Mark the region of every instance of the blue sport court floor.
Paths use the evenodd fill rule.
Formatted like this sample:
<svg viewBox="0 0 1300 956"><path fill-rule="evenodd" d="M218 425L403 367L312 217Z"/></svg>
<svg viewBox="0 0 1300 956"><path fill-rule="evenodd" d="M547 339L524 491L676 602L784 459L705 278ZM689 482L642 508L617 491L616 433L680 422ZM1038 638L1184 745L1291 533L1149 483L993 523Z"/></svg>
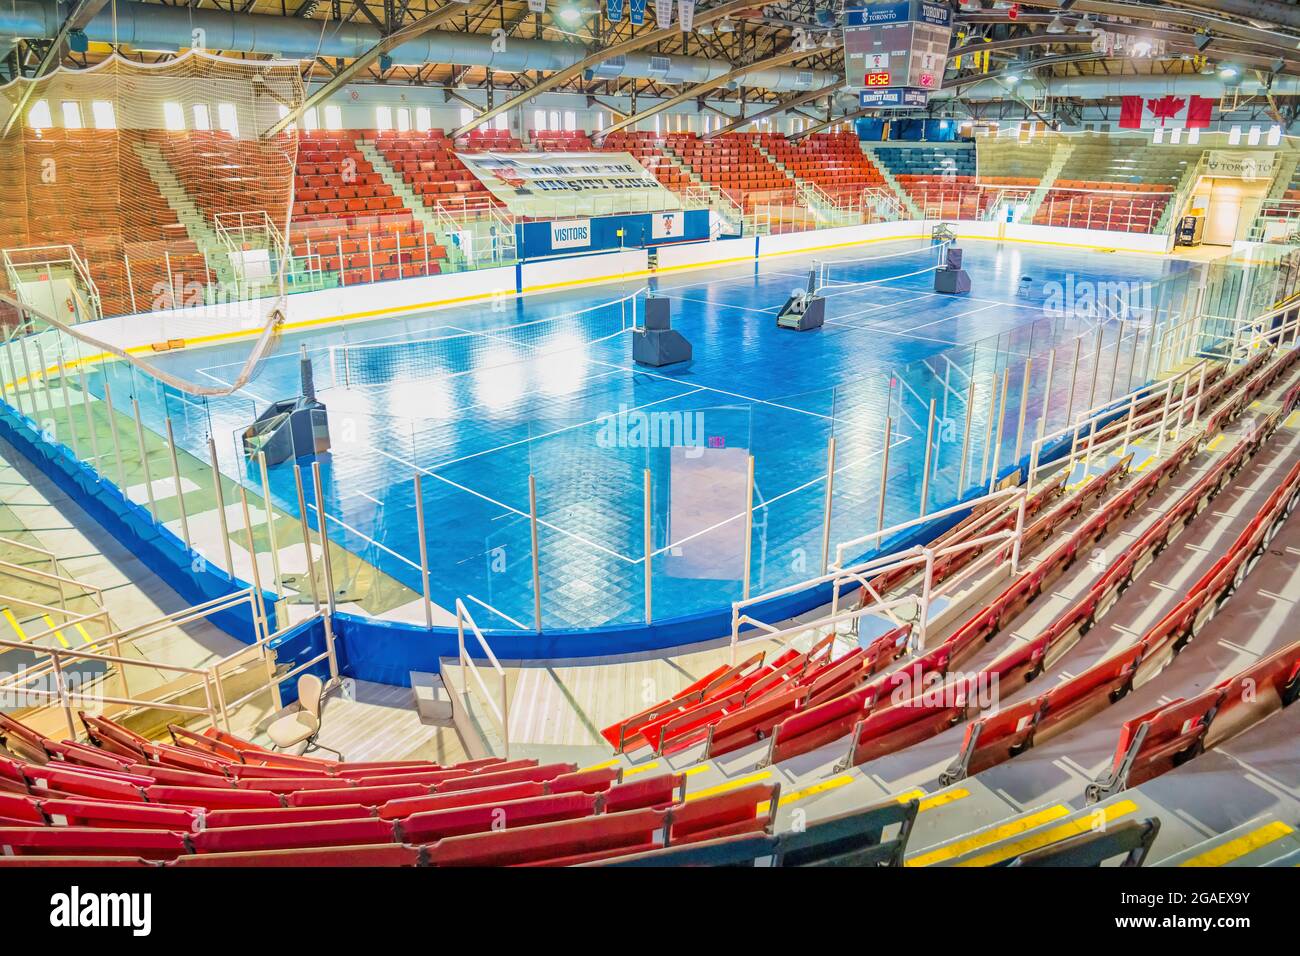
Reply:
<svg viewBox="0 0 1300 956"><path fill-rule="evenodd" d="M900 241L668 275L649 281L649 293L670 298L674 325L694 346L690 364L649 370L632 363L632 339L644 310L645 280L450 309L284 338L247 385L230 397L195 403L119 364L108 368L115 393L137 396L146 425L159 429L170 412L178 444L205 460L211 433L223 472L260 491L259 474L242 460L238 436L269 401L297 396L299 345L312 357L319 398L328 406L333 448L320 467L331 538L416 591L421 589L414 478L420 475L432 600L445 609L463 598L485 628L534 628L529 475L535 486L543 628L567 630L636 624L645 620L645 474L649 471L653 618L656 622L728 608L744 589L747 466L753 456L754 489L748 587L754 596L822 572L829 440L836 439L828 537L831 547L878 530L887 419L890 430L884 525L918 517L930 434L929 512L1010 469L1040 428L1053 431L1079 411L1139 384L1152 325L1174 313L1189 282L1188 263L1152 257L984 241L962 243L972 293L950 297L932 292L936 251L928 242ZM825 328L801 334L776 327L775 312L820 262L829 306ZM244 342L160 357L169 370L203 382L232 382L250 347ZM1091 288L1132 289L1138 309L1124 316L1061 302ZM291 463L270 469L271 495L285 513L299 513Z"/></svg>

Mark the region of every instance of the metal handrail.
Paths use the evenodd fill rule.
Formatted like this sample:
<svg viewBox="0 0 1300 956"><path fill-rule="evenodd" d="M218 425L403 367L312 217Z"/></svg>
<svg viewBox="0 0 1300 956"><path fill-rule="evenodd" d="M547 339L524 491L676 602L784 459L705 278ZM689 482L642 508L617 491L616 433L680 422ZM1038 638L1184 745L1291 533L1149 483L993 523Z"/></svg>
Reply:
<svg viewBox="0 0 1300 956"><path fill-rule="evenodd" d="M498 723L502 738L505 758L509 759L509 700L506 674L463 601L458 598L456 604L459 664L462 674L461 696L467 696L470 687L464 676L466 671L472 674L482 694L484 700ZM501 699L500 706L494 701L478 667L466 650L465 637L465 627L467 623L499 679Z"/></svg>

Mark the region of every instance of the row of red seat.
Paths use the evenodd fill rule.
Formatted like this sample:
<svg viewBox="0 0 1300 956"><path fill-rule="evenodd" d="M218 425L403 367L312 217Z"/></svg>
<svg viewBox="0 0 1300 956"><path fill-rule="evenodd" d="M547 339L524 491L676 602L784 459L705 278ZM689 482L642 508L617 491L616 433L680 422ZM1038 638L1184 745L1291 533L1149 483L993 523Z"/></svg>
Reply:
<svg viewBox="0 0 1300 956"><path fill-rule="evenodd" d="M982 688L1012 686L1039 676L1049 661L1059 658L1114 603L1119 593L1181 527L1191 521L1259 446L1262 436L1237 447L1224 461L1162 513L1160 519L1132 546L1123 551L1084 596L1056 618L1037 638L1008 650L980 672L951 681L941 691L924 685L936 674L943 678L979 645L973 629L986 641L1093 544L1128 517L1194 455L1200 439L1193 436L1160 465L1117 495L1072 534L1070 540L1009 588L984 611L947 640L954 650L943 663L944 670L924 669L913 678L914 697L887 709L871 711L855 728L846 765L859 765L934 735L982 710Z"/></svg>
<svg viewBox="0 0 1300 956"><path fill-rule="evenodd" d="M1141 784L1217 746L1300 698L1300 640L1263 658L1192 699L1179 698L1124 723L1110 769L1102 778L1088 786L1086 796L1093 803L1111 794ZM1289 487L1278 489L1278 494L1286 494L1293 508L1300 493L1300 463L1292 471Z"/></svg>
<svg viewBox="0 0 1300 956"><path fill-rule="evenodd" d="M740 834L770 833L779 794L778 785L753 784L686 802L684 775L664 774L623 782L621 769L607 767L578 771L573 764L538 765L536 761L476 761L451 767L422 762L353 765L271 753L224 734L195 735L173 727L173 745L154 744L110 721L82 715L95 746L50 740L8 717L0 718L0 741L11 754L43 755L44 762L0 759L0 854L14 858L83 856L103 862L171 861L178 865L256 865L264 860L308 862L326 848L339 847L342 860L421 861L432 864L569 863Z"/></svg>
<svg viewBox="0 0 1300 956"><path fill-rule="evenodd" d="M1120 653L1108 657L1050 691L968 724L960 752L941 778L946 784L991 767L1073 725L1084 715L1102 709L1128 691L1135 679L1162 668L1191 636L1195 628L1232 583L1231 575L1224 577L1224 569L1231 567L1235 573L1246 558L1238 551L1252 531L1248 528L1241 538L1191 590L1186 598L1138 641ZM1244 465L1276 427L1284 413L1277 412L1230 453L1111 567L1109 586L1114 587L1165 541L1172 528L1191 519L1197 509ZM1297 353L1292 349L1254 377L1243 392L1258 394L1270 385L1296 361ZM1234 399L1216 417L1214 427L1205 432L1211 435L1249 406ZM1288 395L1283 410L1294 407L1299 391L1293 389Z"/></svg>

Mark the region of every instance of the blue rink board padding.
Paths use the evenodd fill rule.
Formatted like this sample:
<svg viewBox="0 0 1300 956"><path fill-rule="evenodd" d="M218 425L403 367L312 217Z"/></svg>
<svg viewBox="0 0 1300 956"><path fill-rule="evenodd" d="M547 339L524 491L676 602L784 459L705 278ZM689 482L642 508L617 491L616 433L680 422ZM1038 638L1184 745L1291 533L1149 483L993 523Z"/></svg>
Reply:
<svg viewBox="0 0 1300 956"><path fill-rule="evenodd" d="M935 296L928 243L876 244L826 255L843 259L903 252L904 257L846 266L835 273L826 328L803 334L775 328L775 311L813 263L808 255L662 277L651 286L672 301L673 323L695 346L692 363L648 372L633 368L625 334L591 342L626 319L612 307L589 314L567 335L528 342L539 321L608 303L635 288L611 285L287 337L240 396L198 404L112 365L114 396L137 396L146 425L160 432L169 412L179 445L205 460L210 427L224 472L258 488L238 455L236 434L270 400L296 394L298 342L311 348L320 397L330 408L334 448L321 470L332 539L419 591L412 474L421 467L434 603L450 609L457 598L477 598L503 611L508 621L467 600L501 657L573 657L660 648L719 637L730 631L730 603L740 597L738 549L729 529L672 553L679 506L717 515L744 508L734 497L736 461L754 454L757 492L750 593L757 594L815 576L820 553L827 437L839 443L831 544L875 530L876 448L885 414L897 414L897 381L921 382L909 370L957 349L983 375L985 355L1004 354L998 372L1030 347L1030 325L1043 316L1043 300L1016 296L1023 275L1039 289L1052 281L1152 281L1186 266L1169 260L979 242L964 243L972 296ZM339 626L355 676L404 683L409 669L434 670L438 656L456 653L453 633L350 619ZM709 454L730 467L694 484L697 464L678 448L610 447L608 422L622 407L701 416ZM444 339L433 365L384 368L377 381L346 389L336 386L329 347L364 342ZM924 439L895 436L886 524L916 516ZM248 351L246 343L155 357L171 371L202 381L230 381ZM654 625L642 623L642 471L650 468L655 525ZM532 471L538 486L544 636L533 634L526 476ZM298 515L292 469L271 469L271 489L277 508ZM959 488L942 476L931 485L931 511L958 501ZM815 606L823 595L792 598L762 615L769 621ZM998 473L1014 471L1014 426L1005 429ZM1019 405L1019 381L1011 376L1010 408ZM101 395L103 370L91 376L91 390ZM1031 392L1028 403L1033 416L1045 397ZM981 434L983 410L977 404L972 426ZM998 348L964 349L994 337ZM708 490L726 491L721 511Z"/></svg>

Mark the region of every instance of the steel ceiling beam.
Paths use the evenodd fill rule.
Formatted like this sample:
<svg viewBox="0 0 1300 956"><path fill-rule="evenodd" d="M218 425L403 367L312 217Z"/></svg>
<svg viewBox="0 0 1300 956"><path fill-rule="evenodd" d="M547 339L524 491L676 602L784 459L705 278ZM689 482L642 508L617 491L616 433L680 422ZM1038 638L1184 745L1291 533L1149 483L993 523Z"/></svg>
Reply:
<svg viewBox="0 0 1300 956"><path fill-rule="evenodd" d="M747 117L738 118L718 130L705 134L702 138L706 140L744 127L769 117L784 113L828 95L832 95L844 85L837 82L817 90L808 91L789 98L771 107Z"/></svg>

